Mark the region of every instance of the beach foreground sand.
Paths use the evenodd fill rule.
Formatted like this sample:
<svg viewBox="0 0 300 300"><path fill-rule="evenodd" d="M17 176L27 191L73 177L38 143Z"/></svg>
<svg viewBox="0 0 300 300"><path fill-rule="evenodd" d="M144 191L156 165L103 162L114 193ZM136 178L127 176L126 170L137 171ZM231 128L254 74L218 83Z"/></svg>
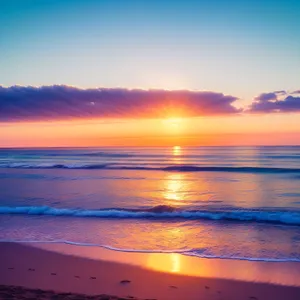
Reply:
<svg viewBox="0 0 300 300"><path fill-rule="evenodd" d="M96 260L68 255L32 247L27 244L0 243L0 255L0 295L1 299L121 299L135 299L182 300L186 299L195 300L203 299L210 300L220 300L265 299L280 300L284 299L295 300L300 300L300 288L296 287L221 279L195 277L156 271L127 264L102 260ZM104 295L114 295L120 298L115 298ZM88 294L94 297L83 296ZM56 291L54 292L42 292L44 291ZM98 297L94 295L103 295Z"/></svg>
<svg viewBox="0 0 300 300"><path fill-rule="evenodd" d="M131 296L125 297L121 297L109 295L87 295L72 293L66 293L36 289L32 289L16 286L4 286L0 285L0 299L20 299L24 300L26 299L30 300L37 299L51 300L55 299L58 300L62 299L69 300L78 300L82 299L99 300L139 300L136 298Z"/></svg>

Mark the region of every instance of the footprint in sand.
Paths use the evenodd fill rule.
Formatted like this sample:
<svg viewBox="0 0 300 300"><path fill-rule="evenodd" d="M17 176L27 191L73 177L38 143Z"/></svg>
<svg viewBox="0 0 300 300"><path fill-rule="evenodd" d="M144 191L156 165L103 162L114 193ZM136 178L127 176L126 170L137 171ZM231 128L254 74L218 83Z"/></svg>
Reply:
<svg viewBox="0 0 300 300"><path fill-rule="evenodd" d="M97 278L95 277L91 277L89 278L95 280Z"/></svg>
<svg viewBox="0 0 300 300"><path fill-rule="evenodd" d="M168 287L171 287L169 288L177 289L179 287L175 286L172 285Z"/></svg>
<svg viewBox="0 0 300 300"><path fill-rule="evenodd" d="M81 277L77 275L73 276L78 279Z"/></svg>
<svg viewBox="0 0 300 300"><path fill-rule="evenodd" d="M205 290L206 288L207 290L211 288L207 286L205 286Z"/></svg>
<svg viewBox="0 0 300 300"><path fill-rule="evenodd" d="M31 268L29 268L28 271L35 271L35 269Z"/></svg>
<svg viewBox="0 0 300 300"><path fill-rule="evenodd" d="M123 284L127 284L131 282L130 280L121 280L120 283Z"/></svg>
<svg viewBox="0 0 300 300"><path fill-rule="evenodd" d="M258 298L253 296L252 296L250 297L249 298L249 299L254 300L258 300Z"/></svg>
<svg viewBox="0 0 300 300"><path fill-rule="evenodd" d="M51 273L52 277L53 276L57 275L57 273Z"/></svg>
<svg viewBox="0 0 300 300"><path fill-rule="evenodd" d="M11 270L14 270L14 267L10 267L7 269Z"/></svg>

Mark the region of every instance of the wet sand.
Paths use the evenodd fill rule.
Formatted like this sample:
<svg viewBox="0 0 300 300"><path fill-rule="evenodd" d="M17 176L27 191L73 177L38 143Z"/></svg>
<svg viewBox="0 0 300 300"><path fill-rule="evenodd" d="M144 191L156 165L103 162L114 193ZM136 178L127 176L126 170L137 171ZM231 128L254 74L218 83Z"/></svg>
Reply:
<svg viewBox="0 0 300 300"><path fill-rule="evenodd" d="M295 300L300 300L300 288L296 287L271 284L212 278L204 278L156 271L128 264L98 259L91 259L69 255L29 246L28 244L0 243L0 299L106 299L136 299L179 300L197 300L201 299L210 300L241 300L245 299L252 300L265 299L280 300L284 299ZM115 295L115 298L103 295Z"/></svg>

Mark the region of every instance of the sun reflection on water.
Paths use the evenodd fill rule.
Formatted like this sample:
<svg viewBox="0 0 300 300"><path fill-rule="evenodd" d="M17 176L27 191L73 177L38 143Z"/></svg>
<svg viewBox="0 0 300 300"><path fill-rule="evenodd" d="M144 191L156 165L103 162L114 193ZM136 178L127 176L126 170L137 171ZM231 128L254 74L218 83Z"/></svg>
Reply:
<svg viewBox="0 0 300 300"><path fill-rule="evenodd" d="M169 174L167 178L166 179L164 191L164 198L168 200L174 200L179 201L184 199L184 186L183 175L179 173L174 173L176 174Z"/></svg>
<svg viewBox="0 0 300 300"><path fill-rule="evenodd" d="M172 157L171 159L171 163L180 164L182 163L182 155L183 151L181 147L179 146L174 146L171 150Z"/></svg>
<svg viewBox="0 0 300 300"><path fill-rule="evenodd" d="M176 156L181 155L181 151L182 153L181 148L180 146L174 146L173 149L173 155Z"/></svg>

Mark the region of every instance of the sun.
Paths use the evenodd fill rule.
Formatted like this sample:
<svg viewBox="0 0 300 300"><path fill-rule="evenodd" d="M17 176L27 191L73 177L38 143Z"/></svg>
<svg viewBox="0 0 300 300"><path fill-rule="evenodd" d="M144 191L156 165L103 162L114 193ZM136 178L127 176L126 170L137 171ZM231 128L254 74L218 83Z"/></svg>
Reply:
<svg viewBox="0 0 300 300"><path fill-rule="evenodd" d="M171 127L179 128L182 124L182 119L180 118L166 118L168 119L164 119L165 124Z"/></svg>
<svg viewBox="0 0 300 300"><path fill-rule="evenodd" d="M178 117L172 117L168 118L162 119L162 130L166 135L175 136L179 137L183 135L185 131L186 126L185 122L182 118Z"/></svg>

